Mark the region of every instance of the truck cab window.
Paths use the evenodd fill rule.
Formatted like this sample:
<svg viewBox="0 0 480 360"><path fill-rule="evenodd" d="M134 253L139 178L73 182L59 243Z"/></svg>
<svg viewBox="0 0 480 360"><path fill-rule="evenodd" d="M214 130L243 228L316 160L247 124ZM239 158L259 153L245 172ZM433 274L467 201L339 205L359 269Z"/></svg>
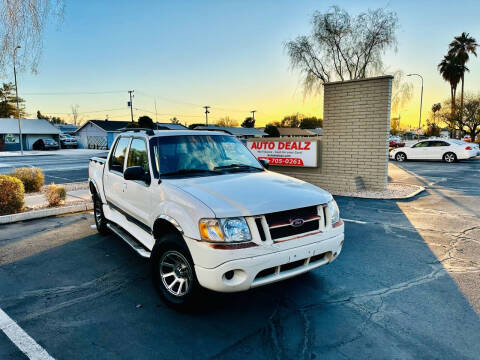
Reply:
<svg viewBox="0 0 480 360"><path fill-rule="evenodd" d="M116 171L122 173L123 173L124 169L124 162L126 154L126 152L130 138L128 137L121 137L117 142L115 148L115 149L111 157L110 156L109 169L112 171Z"/></svg>
<svg viewBox="0 0 480 360"><path fill-rule="evenodd" d="M127 167L137 166L141 166L146 173L149 173L149 169L147 149L145 141L142 139L135 139L135 137L132 141L129 152L127 162Z"/></svg>

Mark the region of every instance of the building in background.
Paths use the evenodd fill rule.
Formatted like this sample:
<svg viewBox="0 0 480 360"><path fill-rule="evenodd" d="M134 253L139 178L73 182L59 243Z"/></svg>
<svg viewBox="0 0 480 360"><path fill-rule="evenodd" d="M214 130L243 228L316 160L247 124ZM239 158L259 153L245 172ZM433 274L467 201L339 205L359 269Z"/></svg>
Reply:
<svg viewBox="0 0 480 360"><path fill-rule="evenodd" d="M254 128L232 127L224 127L213 125L206 126L199 126L195 127L195 130L219 131L236 136L237 138L244 139L267 136L268 134L258 129Z"/></svg>
<svg viewBox="0 0 480 360"><path fill-rule="evenodd" d="M22 132L23 146L24 150L31 150L34 143L39 139L49 138L59 142L59 135L61 131L46 120L40 119L20 119ZM18 123L18 119L12 118L0 118L0 151L20 151L19 130Z"/></svg>
<svg viewBox="0 0 480 360"><path fill-rule="evenodd" d="M188 128L181 124L168 123L164 123L156 122L158 123L154 123L154 128L157 130L166 129L164 128L171 130L188 130Z"/></svg>
<svg viewBox="0 0 480 360"><path fill-rule="evenodd" d="M295 128L290 128L278 127L278 132L279 130L280 137L306 137L317 136L318 134L314 132L313 133L313 129L305 129L299 128L293 127Z"/></svg>
<svg viewBox="0 0 480 360"><path fill-rule="evenodd" d="M119 134L123 128L127 127L132 122L127 121L97 120L89 120L77 130L74 134L78 139L79 143L79 148L102 149L110 149L117 134Z"/></svg>
<svg viewBox="0 0 480 360"><path fill-rule="evenodd" d="M59 129L62 133L72 135L78 130L78 126L76 126L72 124L54 124L55 127Z"/></svg>

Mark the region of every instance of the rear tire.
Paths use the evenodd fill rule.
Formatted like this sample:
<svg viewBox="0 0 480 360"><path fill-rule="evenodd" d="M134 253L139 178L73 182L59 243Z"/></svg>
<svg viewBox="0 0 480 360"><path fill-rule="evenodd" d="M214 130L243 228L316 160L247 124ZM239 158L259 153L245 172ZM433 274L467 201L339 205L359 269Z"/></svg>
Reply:
<svg viewBox="0 0 480 360"><path fill-rule="evenodd" d="M453 163L457 161L457 158L455 154L451 152L447 152L443 157L443 160L448 163Z"/></svg>
<svg viewBox="0 0 480 360"><path fill-rule="evenodd" d="M177 310L188 310L192 309L195 300L199 296L201 288L196 277L194 263L189 251L181 235L177 233L169 233L161 237L157 242L152 252L151 261L153 279L155 287L162 299L168 306Z"/></svg>
<svg viewBox="0 0 480 360"><path fill-rule="evenodd" d="M95 224L97 229L100 234L105 235L109 233L109 230L107 226L108 221L107 220L104 215L103 209L103 205L100 198L95 194L93 198Z"/></svg>
<svg viewBox="0 0 480 360"><path fill-rule="evenodd" d="M395 156L396 161L401 162L403 162L407 160L406 154L402 152L398 152Z"/></svg>

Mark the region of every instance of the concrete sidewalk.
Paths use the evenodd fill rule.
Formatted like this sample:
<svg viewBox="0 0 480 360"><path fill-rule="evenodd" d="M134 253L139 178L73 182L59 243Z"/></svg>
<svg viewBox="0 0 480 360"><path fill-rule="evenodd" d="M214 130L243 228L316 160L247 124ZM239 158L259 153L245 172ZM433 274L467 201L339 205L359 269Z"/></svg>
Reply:
<svg viewBox="0 0 480 360"><path fill-rule="evenodd" d="M91 197L90 193L88 189L78 189L76 190L67 190L67 196L64 205L70 205L74 203L83 202L91 202ZM31 209L35 209L44 208L48 207L48 204L45 193L36 193L31 195L25 194L25 207Z"/></svg>

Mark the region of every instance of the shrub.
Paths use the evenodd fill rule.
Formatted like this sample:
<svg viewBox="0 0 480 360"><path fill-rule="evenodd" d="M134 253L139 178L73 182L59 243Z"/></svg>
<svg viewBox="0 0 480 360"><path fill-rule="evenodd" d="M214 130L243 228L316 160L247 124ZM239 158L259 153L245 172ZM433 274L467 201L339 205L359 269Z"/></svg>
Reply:
<svg viewBox="0 0 480 360"><path fill-rule="evenodd" d="M21 181L14 177L7 175L0 175L0 215L5 215L17 213L22 211L24 206L24 187Z"/></svg>
<svg viewBox="0 0 480 360"><path fill-rule="evenodd" d="M39 192L44 184L44 175L41 169L37 168L18 168L10 175L17 178L21 180L24 186L25 192L29 193L30 192Z"/></svg>
<svg viewBox="0 0 480 360"><path fill-rule="evenodd" d="M47 200L50 207L58 206L65 200L66 196L66 191L64 186L55 185L53 182L52 184L47 187L45 191Z"/></svg>

